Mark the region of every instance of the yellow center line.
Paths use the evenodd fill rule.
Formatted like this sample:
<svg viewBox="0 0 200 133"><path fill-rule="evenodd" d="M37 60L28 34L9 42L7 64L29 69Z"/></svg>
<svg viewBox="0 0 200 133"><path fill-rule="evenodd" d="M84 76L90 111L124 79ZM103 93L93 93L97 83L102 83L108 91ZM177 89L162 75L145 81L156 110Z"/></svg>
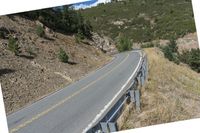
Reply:
<svg viewBox="0 0 200 133"><path fill-rule="evenodd" d="M34 121L47 114L51 111L60 106L72 98L88 88L89 87L98 81L104 78L105 77L120 66L120 65L126 61L129 56L129 54L128 54L125 59L114 68L102 76L96 80L95 80L79 90L74 93L70 96L62 100L56 104L40 113L33 117L29 120L28 120L14 128L10 130L10 133L12 133L16 132L22 128L23 128L30 124Z"/></svg>

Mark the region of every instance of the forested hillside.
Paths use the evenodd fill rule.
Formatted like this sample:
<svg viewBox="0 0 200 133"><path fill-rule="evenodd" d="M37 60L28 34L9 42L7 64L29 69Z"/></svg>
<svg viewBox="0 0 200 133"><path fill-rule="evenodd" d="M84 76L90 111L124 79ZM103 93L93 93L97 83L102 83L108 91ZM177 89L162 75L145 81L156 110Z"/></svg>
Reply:
<svg viewBox="0 0 200 133"><path fill-rule="evenodd" d="M122 33L134 42L144 42L153 40L158 39L168 39L181 37L186 34L192 32L196 32L191 0L126 0L117 2L113 1L112 3L104 4L100 4L99 6L82 10L81 12L83 16L90 20L92 26L95 31L101 34L107 35L115 39Z"/></svg>

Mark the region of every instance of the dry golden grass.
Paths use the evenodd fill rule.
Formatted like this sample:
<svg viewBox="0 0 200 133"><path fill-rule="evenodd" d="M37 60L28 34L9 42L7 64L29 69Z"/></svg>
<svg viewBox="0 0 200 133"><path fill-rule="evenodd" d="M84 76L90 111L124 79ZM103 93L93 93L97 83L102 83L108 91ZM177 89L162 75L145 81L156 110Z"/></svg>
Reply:
<svg viewBox="0 0 200 133"><path fill-rule="evenodd" d="M142 127L151 125L164 123L200 117L200 75L189 68L185 65L177 65L171 62L164 58L163 53L157 48L150 48L145 50L146 54L148 55L149 69L148 81L142 90L142 97L141 95L142 103L142 109L141 113L137 113L134 109L130 114L128 119L125 123L122 129L126 129L133 128Z"/></svg>

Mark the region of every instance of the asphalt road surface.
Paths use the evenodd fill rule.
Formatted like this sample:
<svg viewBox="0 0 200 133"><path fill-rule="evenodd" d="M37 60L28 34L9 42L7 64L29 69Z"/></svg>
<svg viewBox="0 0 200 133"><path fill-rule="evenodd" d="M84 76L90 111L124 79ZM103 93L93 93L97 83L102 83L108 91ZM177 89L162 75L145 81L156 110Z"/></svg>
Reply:
<svg viewBox="0 0 200 133"><path fill-rule="evenodd" d="M42 99L14 113L7 116L8 124L9 129L10 133L80 133L85 131L95 124L109 108L113 103L114 99L118 97L117 93L118 94L123 88L132 75L133 76L138 68L139 64L141 61L141 51L132 51L124 53L117 54L113 60L109 63L100 69L89 74L80 80Z"/></svg>

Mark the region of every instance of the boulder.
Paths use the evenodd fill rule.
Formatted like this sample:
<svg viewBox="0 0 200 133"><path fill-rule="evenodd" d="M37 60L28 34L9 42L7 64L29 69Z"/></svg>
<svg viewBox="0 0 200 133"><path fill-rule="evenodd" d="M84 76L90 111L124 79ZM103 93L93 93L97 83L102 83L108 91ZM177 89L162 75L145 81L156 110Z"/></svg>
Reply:
<svg viewBox="0 0 200 133"><path fill-rule="evenodd" d="M92 42L91 40L90 44L93 45L99 49L106 53L113 54L117 52L117 50L113 40L111 38L104 36L100 36L100 35L96 33L92 33Z"/></svg>

